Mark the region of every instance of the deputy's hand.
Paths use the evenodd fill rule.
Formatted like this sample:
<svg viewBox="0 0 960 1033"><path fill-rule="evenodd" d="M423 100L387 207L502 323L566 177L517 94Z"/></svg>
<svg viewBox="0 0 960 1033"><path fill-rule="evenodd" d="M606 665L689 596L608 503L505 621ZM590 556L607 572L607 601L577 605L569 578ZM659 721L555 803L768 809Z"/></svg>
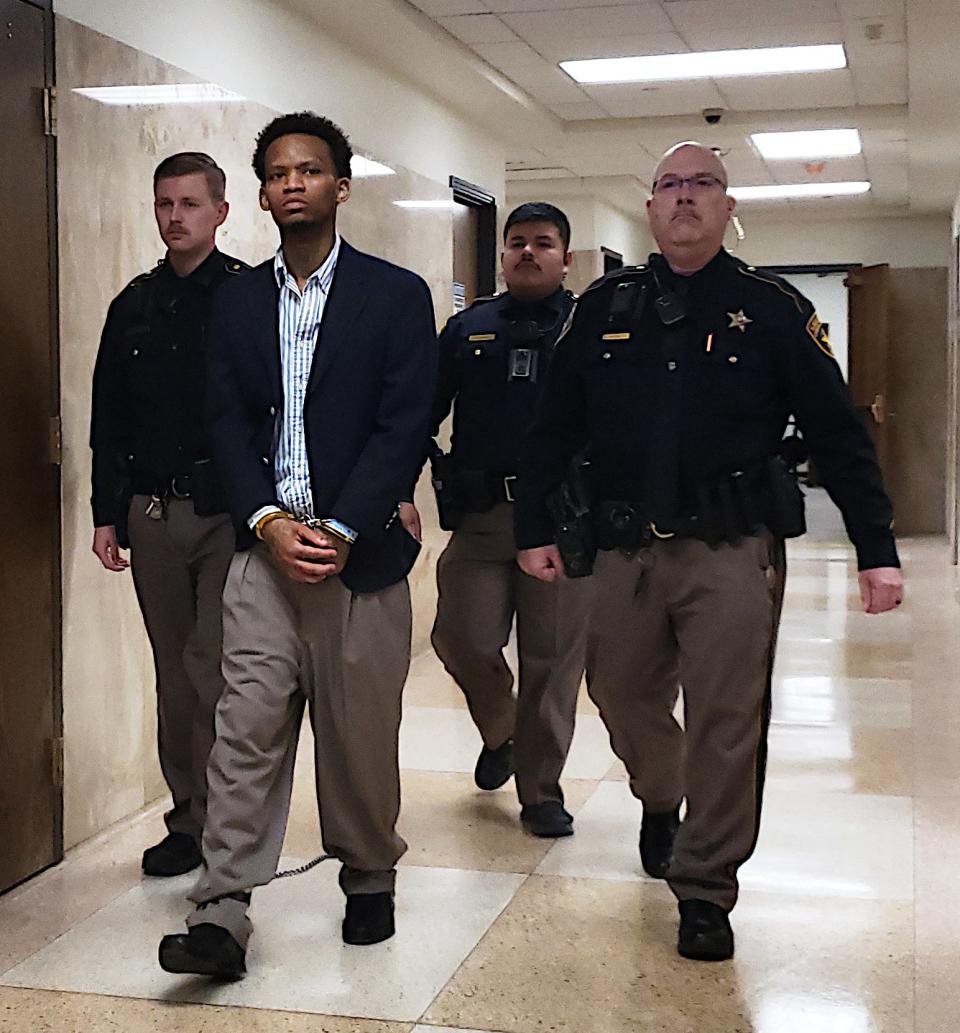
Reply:
<svg viewBox="0 0 960 1033"><path fill-rule="evenodd" d="M862 571L858 575L861 600L865 612L871 614L879 614L893 609L902 603L904 592L904 585L901 569L893 567L882 567Z"/></svg>
<svg viewBox="0 0 960 1033"><path fill-rule="evenodd" d="M551 582L565 578L563 564L557 545L548 545L541 547L519 551L517 555L517 562L523 572L542 581Z"/></svg>
<svg viewBox="0 0 960 1033"><path fill-rule="evenodd" d="M398 507L399 517L402 525L418 542L422 542L422 529L420 516L415 506L412 502L401 502Z"/></svg>
<svg viewBox="0 0 960 1033"><path fill-rule="evenodd" d="M311 584L318 583L341 571L345 562L345 557L341 560L337 549L331 545L332 537L292 519L280 518L271 521L264 526L262 533L275 564L283 573L298 583ZM347 543L340 543L348 549Z"/></svg>
<svg viewBox="0 0 960 1033"><path fill-rule="evenodd" d="M120 555L120 549L117 541L115 527L111 525L95 528L92 550L106 570L117 572L123 571L129 567L129 561Z"/></svg>

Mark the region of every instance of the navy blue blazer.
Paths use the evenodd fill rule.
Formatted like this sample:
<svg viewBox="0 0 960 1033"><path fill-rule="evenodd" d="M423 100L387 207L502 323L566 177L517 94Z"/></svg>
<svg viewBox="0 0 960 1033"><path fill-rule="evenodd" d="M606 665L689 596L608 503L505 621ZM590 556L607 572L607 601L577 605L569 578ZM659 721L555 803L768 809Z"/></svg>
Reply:
<svg viewBox="0 0 960 1033"><path fill-rule="evenodd" d="M353 592L374 592L403 579L412 566L420 547L394 514L419 470L426 442L437 367L436 331L431 297L425 282L414 273L356 250L343 241L331 289L324 311L310 373L304 409L304 425L316 515L335 518L359 532L341 576L345 585ZM213 454L222 478L241 551L256 542L246 520L262 506L277 504L274 468L276 428L283 411L278 312L279 292L271 259L233 279L216 294L211 318L208 411Z"/></svg>

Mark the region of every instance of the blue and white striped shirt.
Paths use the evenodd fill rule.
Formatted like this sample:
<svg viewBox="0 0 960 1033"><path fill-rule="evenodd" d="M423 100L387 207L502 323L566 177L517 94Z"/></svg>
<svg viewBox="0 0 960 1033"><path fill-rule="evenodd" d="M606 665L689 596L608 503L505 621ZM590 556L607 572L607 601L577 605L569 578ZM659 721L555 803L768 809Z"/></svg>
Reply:
<svg viewBox="0 0 960 1033"><path fill-rule="evenodd" d="M322 264L309 276L302 292L286 266L281 246L275 255L274 270L279 286L279 328L281 371L285 406L278 427L275 469L277 496L282 506L298 517L314 516L311 483L303 419L305 397L320 325L332 283L340 251L340 236L336 235L332 249Z"/></svg>

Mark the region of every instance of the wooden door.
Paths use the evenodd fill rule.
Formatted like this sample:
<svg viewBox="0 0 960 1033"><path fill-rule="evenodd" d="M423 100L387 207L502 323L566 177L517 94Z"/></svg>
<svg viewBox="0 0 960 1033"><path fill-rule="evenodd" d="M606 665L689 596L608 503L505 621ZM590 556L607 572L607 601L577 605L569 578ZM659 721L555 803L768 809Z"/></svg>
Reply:
<svg viewBox="0 0 960 1033"><path fill-rule="evenodd" d="M479 210L475 206L459 203L454 207L453 224L453 281L464 286L465 302L464 307L469 307L479 294L479 274L478 252L479 240Z"/></svg>
<svg viewBox="0 0 960 1033"><path fill-rule="evenodd" d="M850 271L845 281L849 296L849 385L854 403L870 429L881 468L885 471L889 463L889 416L888 365L889 343L889 265L883 264Z"/></svg>
<svg viewBox="0 0 960 1033"><path fill-rule="evenodd" d="M50 123L45 123L45 88L51 69L51 13L21 0L0 0L0 205L2 209L0 244L0 481L0 811L0 892L58 860L62 855L62 811L60 673L60 591L58 391L56 335L53 146Z"/></svg>

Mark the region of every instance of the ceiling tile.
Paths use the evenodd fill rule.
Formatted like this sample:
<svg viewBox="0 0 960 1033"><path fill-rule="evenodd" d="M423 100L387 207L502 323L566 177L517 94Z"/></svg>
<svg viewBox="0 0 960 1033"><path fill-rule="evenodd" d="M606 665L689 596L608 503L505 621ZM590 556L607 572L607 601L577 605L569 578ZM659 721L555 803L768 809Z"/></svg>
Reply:
<svg viewBox="0 0 960 1033"><path fill-rule="evenodd" d="M874 68L887 68L906 67L908 60L907 45L903 42L866 44L848 48L849 67L855 72L861 69Z"/></svg>
<svg viewBox="0 0 960 1033"><path fill-rule="evenodd" d="M728 30L732 28L765 25L781 26L791 23L819 23L839 20L839 11L837 0L765 0L759 3L753 0L665 0L663 7L668 16L679 31L711 29Z"/></svg>
<svg viewBox="0 0 960 1033"><path fill-rule="evenodd" d="M536 61L514 68L506 74L518 85L544 104L577 103L587 99L580 87L561 71L538 57Z"/></svg>
<svg viewBox="0 0 960 1033"><path fill-rule="evenodd" d="M485 0L485 7L496 13L545 12L558 13L573 9L591 6L595 8L614 7L655 6L655 0L634 0L630 2L623 0L604 3L603 0L596 2L592 0Z"/></svg>
<svg viewBox="0 0 960 1033"><path fill-rule="evenodd" d="M569 103L553 104L549 105L550 109L562 119L571 121L593 119L606 119L608 115L606 111L593 101L588 100Z"/></svg>
<svg viewBox="0 0 960 1033"><path fill-rule="evenodd" d="M867 176L867 167L861 155L847 158L836 158L823 161L823 170L819 172L807 170L806 163L799 161L768 161L767 167L774 182L783 184L788 183L856 181L864 180Z"/></svg>
<svg viewBox="0 0 960 1033"><path fill-rule="evenodd" d="M698 113L705 107L723 106L723 99L709 80L695 80L653 86L642 84L624 84L583 87L583 91L594 99L613 116L630 118Z"/></svg>
<svg viewBox="0 0 960 1033"><path fill-rule="evenodd" d="M542 58L524 42L520 41L474 45L473 49L485 60L490 64L508 74L512 71L540 63L544 63Z"/></svg>
<svg viewBox="0 0 960 1033"><path fill-rule="evenodd" d="M828 72L721 79L717 84L731 109L741 111L778 111L851 106L856 102L852 77L848 68Z"/></svg>
<svg viewBox="0 0 960 1033"><path fill-rule="evenodd" d="M506 175L506 181L522 181L550 179L576 178L577 174L573 169L563 166L546 166L521 169L508 169Z"/></svg>
<svg viewBox="0 0 960 1033"><path fill-rule="evenodd" d="M887 68L878 67L854 70L853 77L857 103L863 105L873 105L906 104L908 100L908 90L907 69L903 67Z"/></svg>
<svg viewBox="0 0 960 1033"><path fill-rule="evenodd" d="M546 58L556 62L571 59L588 59L602 57L620 57L687 52L689 49L679 35L671 32L641 35L626 35L618 37L599 36L588 33L582 36L544 39L536 49Z"/></svg>
<svg viewBox="0 0 960 1033"><path fill-rule="evenodd" d="M486 3L479 0L411 0L415 7L433 17L461 15L487 12L489 9Z"/></svg>
<svg viewBox="0 0 960 1033"><path fill-rule="evenodd" d="M839 0L840 13L843 18L848 20L864 18L872 19L893 16L903 16L905 11L905 0Z"/></svg>
<svg viewBox="0 0 960 1033"><path fill-rule="evenodd" d="M498 18L490 13L438 18L439 23L449 32L465 43L471 44L510 42L516 41L517 36Z"/></svg>
<svg viewBox="0 0 960 1033"><path fill-rule="evenodd" d="M547 40L572 39L579 36L614 37L621 35L640 35L650 33L670 33L673 27L657 3L636 3L617 7L582 7L565 11L560 16L554 11L543 10L527 13L502 13L502 20L536 48Z"/></svg>
<svg viewBox="0 0 960 1033"><path fill-rule="evenodd" d="M899 43L904 44L906 40L906 26L903 19L887 19L845 21L843 38L849 53L866 49L882 48L887 45Z"/></svg>
<svg viewBox="0 0 960 1033"><path fill-rule="evenodd" d="M759 24L735 28L704 28L684 31L684 38L692 50L707 51L785 46L814 45L843 42L844 25L840 20L813 23Z"/></svg>

